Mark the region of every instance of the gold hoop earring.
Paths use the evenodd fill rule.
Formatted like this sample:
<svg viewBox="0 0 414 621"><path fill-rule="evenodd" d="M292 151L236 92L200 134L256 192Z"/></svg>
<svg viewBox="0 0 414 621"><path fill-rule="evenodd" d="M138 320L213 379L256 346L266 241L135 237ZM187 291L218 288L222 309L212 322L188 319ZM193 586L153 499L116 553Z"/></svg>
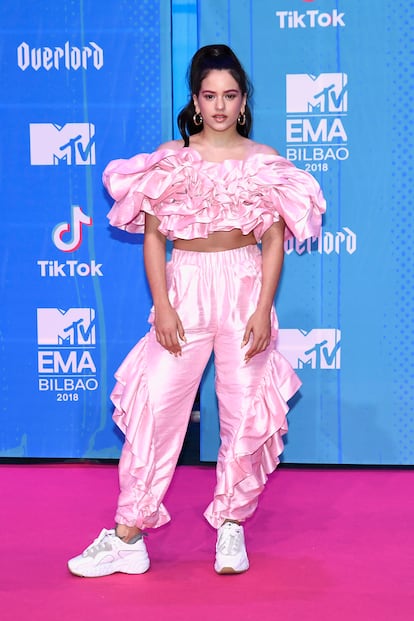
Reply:
<svg viewBox="0 0 414 621"><path fill-rule="evenodd" d="M246 123L246 114L241 112L240 113L238 117L237 122L240 126L244 126Z"/></svg>
<svg viewBox="0 0 414 621"><path fill-rule="evenodd" d="M193 121L195 126L201 126L203 123L203 118L201 114L199 113L195 113L193 116Z"/></svg>

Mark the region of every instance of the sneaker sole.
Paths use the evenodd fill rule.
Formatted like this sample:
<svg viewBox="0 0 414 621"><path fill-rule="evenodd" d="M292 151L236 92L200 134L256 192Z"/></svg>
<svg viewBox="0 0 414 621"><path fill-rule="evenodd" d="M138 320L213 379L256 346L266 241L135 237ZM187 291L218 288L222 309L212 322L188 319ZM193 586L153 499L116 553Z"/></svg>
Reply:
<svg viewBox="0 0 414 621"><path fill-rule="evenodd" d="M150 569L150 564L128 568L117 567L112 564L108 565L102 564L102 565L89 571L86 568L85 570L79 569L80 570L72 569L69 564L68 567L69 571L74 575L80 577L91 578L98 577L102 577L116 573L123 573L131 575L137 575L146 573Z"/></svg>
<svg viewBox="0 0 414 621"><path fill-rule="evenodd" d="M225 575L240 574L245 572L249 569L249 565L248 567L238 570L232 567L224 567L219 570L215 568L216 573L220 575Z"/></svg>

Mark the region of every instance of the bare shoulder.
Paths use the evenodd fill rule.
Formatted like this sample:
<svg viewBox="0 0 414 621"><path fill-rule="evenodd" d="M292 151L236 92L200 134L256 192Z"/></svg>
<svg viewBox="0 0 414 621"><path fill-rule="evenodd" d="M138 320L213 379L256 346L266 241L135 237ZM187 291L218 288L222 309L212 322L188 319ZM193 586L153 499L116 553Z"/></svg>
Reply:
<svg viewBox="0 0 414 621"><path fill-rule="evenodd" d="M278 156L280 154L277 150L270 146L265 144L254 142L252 140L252 147L251 145L252 153L254 153L268 155L274 155Z"/></svg>
<svg viewBox="0 0 414 621"><path fill-rule="evenodd" d="M167 149L174 150L176 151L180 149L184 146L184 144L182 140L172 140L164 143L160 145L157 149L157 151Z"/></svg>

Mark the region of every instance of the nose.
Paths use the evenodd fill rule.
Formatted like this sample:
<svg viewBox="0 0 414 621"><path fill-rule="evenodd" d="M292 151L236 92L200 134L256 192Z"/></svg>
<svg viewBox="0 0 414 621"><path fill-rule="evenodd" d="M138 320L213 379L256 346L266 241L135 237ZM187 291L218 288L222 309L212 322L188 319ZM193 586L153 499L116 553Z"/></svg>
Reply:
<svg viewBox="0 0 414 621"><path fill-rule="evenodd" d="M224 109L224 98L219 96L216 99L216 107L219 111L220 110Z"/></svg>

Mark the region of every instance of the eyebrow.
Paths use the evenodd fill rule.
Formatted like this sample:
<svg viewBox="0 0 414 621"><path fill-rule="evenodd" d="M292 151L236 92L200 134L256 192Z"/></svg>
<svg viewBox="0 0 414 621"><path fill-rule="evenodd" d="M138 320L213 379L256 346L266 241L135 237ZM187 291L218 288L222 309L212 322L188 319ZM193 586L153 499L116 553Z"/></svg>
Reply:
<svg viewBox="0 0 414 621"><path fill-rule="evenodd" d="M229 89L223 92L226 94L233 93L238 93L241 91L238 89ZM200 92L205 93L216 94L216 91L215 91L208 89L204 89Z"/></svg>

